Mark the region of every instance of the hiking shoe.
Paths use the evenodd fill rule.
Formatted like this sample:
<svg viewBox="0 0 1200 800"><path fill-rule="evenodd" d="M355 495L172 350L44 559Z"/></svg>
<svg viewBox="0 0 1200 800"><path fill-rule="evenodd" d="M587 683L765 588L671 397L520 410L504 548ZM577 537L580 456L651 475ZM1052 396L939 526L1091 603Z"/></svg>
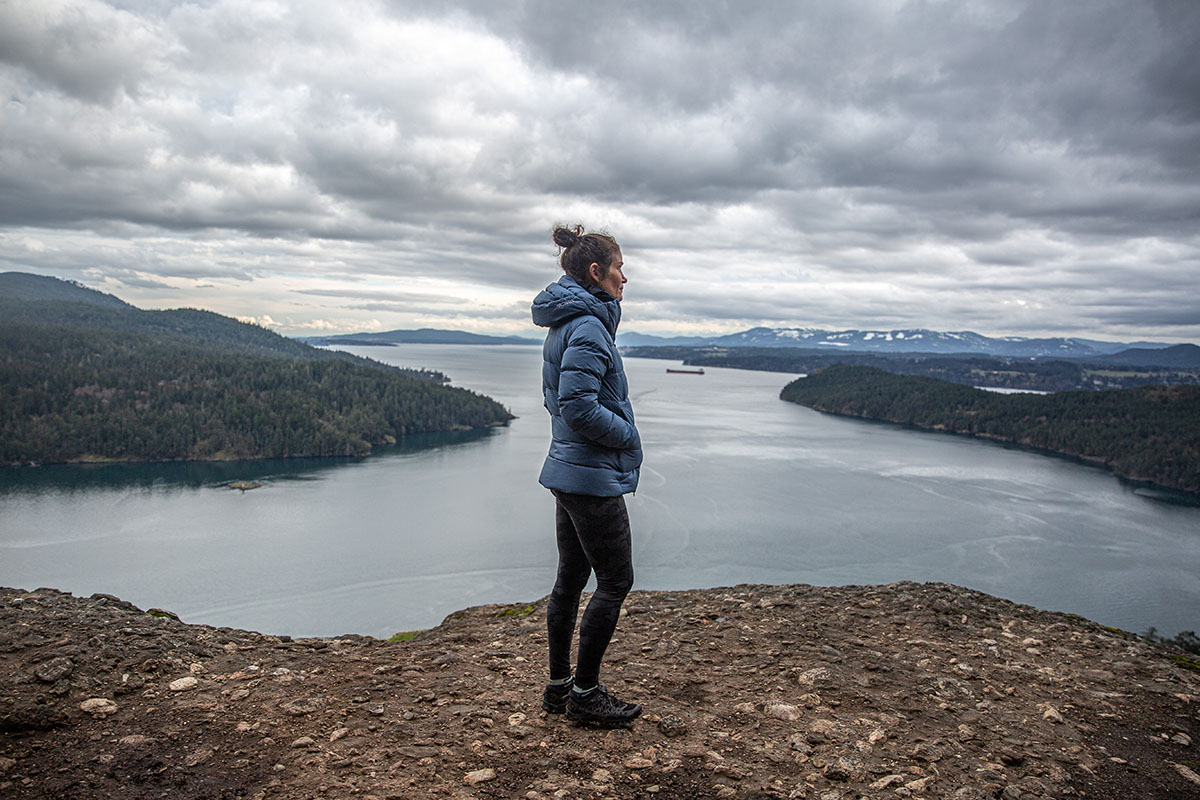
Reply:
<svg viewBox="0 0 1200 800"><path fill-rule="evenodd" d="M599 685L596 689L583 696L576 692L571 692L567 698L565 711L567 718L575 722L606 726L613 726L631 723L643 711L640 705L621 701L609 692L604 685Z"/></svg>
<svg viewBox="0 0 1200 800"><path fill-rule="evenodd" d="M562 714L566 711L567 699L573 686L573 680L563 684L547 684L544 691L542 702L542 707L547 713L556 714Z"/></svg>

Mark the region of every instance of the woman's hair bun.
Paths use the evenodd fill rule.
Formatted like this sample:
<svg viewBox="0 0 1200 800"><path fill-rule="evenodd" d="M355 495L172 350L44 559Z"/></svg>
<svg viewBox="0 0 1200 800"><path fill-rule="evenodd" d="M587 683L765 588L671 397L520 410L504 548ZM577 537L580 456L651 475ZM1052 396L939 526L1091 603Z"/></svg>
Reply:
<svg viewBox="0 0 1200 800"><path fill-rule="evenodd" d="M584 230L583 225L578 225L574 227L556 226L553 231L552 237L555 244L565 249L573 246L579 243Z"/></svg>

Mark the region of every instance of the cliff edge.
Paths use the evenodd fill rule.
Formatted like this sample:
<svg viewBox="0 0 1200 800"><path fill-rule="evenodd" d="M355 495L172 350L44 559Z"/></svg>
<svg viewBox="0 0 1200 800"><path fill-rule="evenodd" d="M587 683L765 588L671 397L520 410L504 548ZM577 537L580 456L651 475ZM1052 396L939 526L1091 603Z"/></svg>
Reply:
<svg viewBox="0 0 1200 800"><path fill-rule="evenodd" d="M633 592L628 601L602 677L620 696L643 703L647 713L629 729L582 729L539 709L545 653L544 604L467 608L406 643L352 636L304 640L189 624L102 594L83 599L52 590L0 589L0 791L4 798L529 798L801 798L817 800L860 798L1200 798L1200 672L1166 648L1074 616L1045 612L951 585L900 583L869 587L751 586L676 592Z"/></svg>

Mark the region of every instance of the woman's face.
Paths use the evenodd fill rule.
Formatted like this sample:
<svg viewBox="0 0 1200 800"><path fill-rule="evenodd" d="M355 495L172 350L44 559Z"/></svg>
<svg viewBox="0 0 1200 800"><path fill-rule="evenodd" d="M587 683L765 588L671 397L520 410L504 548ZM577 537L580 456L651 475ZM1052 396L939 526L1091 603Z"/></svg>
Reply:
<svg viewBox="0 0 1200 800"><path fill-rule="evenodd" d="M599 266L594 263L589 268L591 276L596 286L602 289L617 299L622 299L623 286L627 281L623 274L623 263L621 251L617 249L613 255L611 265L603 278L599 277Z"/></svg>

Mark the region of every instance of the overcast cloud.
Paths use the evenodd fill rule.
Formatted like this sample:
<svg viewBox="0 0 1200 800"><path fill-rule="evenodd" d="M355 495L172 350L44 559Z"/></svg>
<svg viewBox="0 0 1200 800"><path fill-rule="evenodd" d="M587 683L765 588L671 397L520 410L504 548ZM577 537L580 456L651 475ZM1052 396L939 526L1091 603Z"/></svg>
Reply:
<svg viewBox="0 0 1200 800"><path fill-rule="evenodd" d="M1005 334L1200 342L1200 4L1189 0L970 2L842 0L823 2L434 2L234 0L0 0L0 267L78 280L144 307L198 306L262 322L288 333L435 326L529 334L528 301L557 274L551 224L577 221L615 234L628 264L624 328L654 333L722 333L760 324L839 328L925 327Z"/></svg>

